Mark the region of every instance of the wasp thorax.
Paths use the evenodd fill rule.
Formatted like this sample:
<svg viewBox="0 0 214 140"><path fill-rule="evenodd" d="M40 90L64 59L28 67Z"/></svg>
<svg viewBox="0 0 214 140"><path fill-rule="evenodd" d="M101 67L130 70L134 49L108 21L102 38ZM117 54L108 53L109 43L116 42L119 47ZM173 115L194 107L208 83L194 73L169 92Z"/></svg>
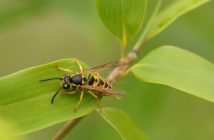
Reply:
<svg viewBox="0 0 214 140"><path fill-rule="evenodd" d="M70 77L70 82L77 85L82 85L82 81L83 79L81 74L76 74Z"/></svg>

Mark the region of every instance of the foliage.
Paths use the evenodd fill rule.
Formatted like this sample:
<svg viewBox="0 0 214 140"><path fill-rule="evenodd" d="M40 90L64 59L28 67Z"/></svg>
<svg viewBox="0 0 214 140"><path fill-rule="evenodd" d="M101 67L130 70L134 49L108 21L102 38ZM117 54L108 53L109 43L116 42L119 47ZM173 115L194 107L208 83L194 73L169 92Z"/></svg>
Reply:
<svg viewBox="0 0 214 140"><path fill-rule="evenodd" d="M71 96L58 96L55 103L51 106L50 101L53 94L59 87L59 81L54 81L43 83L39 82L40 79L44 79L50 77L60 77L64 74L56 70L55 66L64 67L79 72L78 66L74 63L74 59L64 59L42 65L28 68L0 78L0 87L1 91L0 98L0 117L12 122L20 130L15 134L24 134L35 131L65 121L87 115L95 109L96 103L93 97L86 95L83 102L77 112L72 112L72 108L79 99L79 95L75 94ZM123 50L127 49L126 46L134 40L136 44L129 46L135 50L140 50L142 46L166 28L179 17L187 12L192 10L208 2L208 0L177 0L171 4L166 8L159 11L161 1L158 1L156 7L145 28L143 28L144 19L146 14L147 4L147 0L96 0L97 11L102 21L108 30L121 42ZM214 67L212 63L197 55L185 50L170 46L165 46L156 49L149 53L144 58L127 70L127 72L132 71L134 75L143 81L167 85L203 99L213 102L214 98L212 85L214 77ZM123 139L147 139L144 135L127 115L123 112L116 109L106 108L100 114L107 122L113 126ZM47 2L39 4L34 9L40 9L43 5L47 6ZM24 12L18 8L20 15ZM82 62L85 70L88 67ZM128 127L122 126L124 122ZM25 12L29 8L24 8ZM13 16L8 17L13 18Z"/></svg>
<svg viewBox="0 0 214 140"><path fill-rule="evenodd" d="M125 113L120 110L111 108L104 108L102 113L99 114L103 117L103 119L107 122L116 130L123 139L130 140L136 139L137 140L146 140L147 138L140 130L135 124L132 120L129 115ZM124 128L124 123L127 126L125 127Z"/></svg>
<svg viewBox="0 0 214 140"><path fill-rule="evenodd" d="M206 60L190 52L171 46L163 46L157 49L156 49L150 53L145 57L137 64L133 66L133 73L143 81L155 83L167 85L178 89L196 96L205 99L209 101L214 102L214 98L213 89L212 85L214 81L214 65Z"/></svg>
<svg viewBox="0 0 214 140"><path fill-rule="evenodd" d="M99 13L100 17L107 28L122 42L123 47L126 47L127 44L134 35L139 31L142 26L145 13L146 5L147 4L146 0L133 0L135 1L127 0L96 0L98 13Z"/></svg>

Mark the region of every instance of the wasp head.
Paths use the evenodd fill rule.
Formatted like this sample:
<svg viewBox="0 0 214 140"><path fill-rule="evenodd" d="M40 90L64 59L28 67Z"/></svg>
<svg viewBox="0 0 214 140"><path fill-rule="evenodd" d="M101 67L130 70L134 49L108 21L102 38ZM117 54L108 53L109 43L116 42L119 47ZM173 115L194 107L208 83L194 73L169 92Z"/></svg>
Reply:
<svg viewBox="0 0 214 140"><path fill-rule="evenodd" d="M64 76L62 80L62 88L65 89L69 89L71 85L71 76L67 74L65 75Z"/></svg>

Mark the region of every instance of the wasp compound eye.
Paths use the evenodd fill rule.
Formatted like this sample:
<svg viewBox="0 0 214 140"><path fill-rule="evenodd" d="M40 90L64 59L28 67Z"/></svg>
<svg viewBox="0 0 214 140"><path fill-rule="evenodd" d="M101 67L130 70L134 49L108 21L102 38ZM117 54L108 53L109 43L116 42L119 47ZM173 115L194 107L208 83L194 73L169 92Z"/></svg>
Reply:
<svg viewBox="0 0 214 140"><path fill-rule="evenodd" d="M70 84L71 83L70 78L71 77L67 75L64 77L64 81L66 84Z"/></svg>

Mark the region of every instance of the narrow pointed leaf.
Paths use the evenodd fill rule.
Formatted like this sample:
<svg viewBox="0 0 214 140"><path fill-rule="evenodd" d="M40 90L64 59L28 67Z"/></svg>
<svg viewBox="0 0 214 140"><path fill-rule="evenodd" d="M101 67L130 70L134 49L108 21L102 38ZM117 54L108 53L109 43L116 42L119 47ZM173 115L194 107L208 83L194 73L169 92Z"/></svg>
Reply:
<svg viewBox="0 0 214 140"><path fill-rule="evenodd" d="M156 16L156 20L154 20L153 25L153 26L150 31L150 32L146 38L149 39L153 37L159 33L167 27L179 17L184 14L206 3L210 1L208 0L177 0L175 1L162 11Z"/></svg>
<svg viewBox="0 0 214 140"><path fill-rule="evenodd" d="M22 134L38 130L58 123L64 121L83 116L91 112L96 106L96 104L93 97L85 95L81 105L79 109L75 112L73 112L74 106L78 102L79 98L79 94L67 95L60 96L60 93L55 99L54 104L51 104L51 99L53 95L57 90L60 86L60 82L58 80L54 80L45 82L39 82L39 80L48 78L53 77L62 77L64 73L58 70L56 70L56 66L71 69L74 71L80 71L77 65L73 59L64 59L43 65L38 66L25 69L4 77L0 77L0 117L8 121L13 123L16 128L20 128L18 134ZM87 67L83 64L84 68Z"/></svg>
<svg viewBox="0 0 214 140"><path fill-rule="evenodd" d="M100 114L104 120L106 120L119 134L123 140L147 140L147 138L136 125L130 117L129 115L124 112L121 111L121 110L110 108L104 108L102 113L100 113Z"/></svg>
<svg viewBox="0 0 214 140"><path fill-rule="evenodd" d="M133 36L139 31L142 26L145 12L146 4L146 0L96 0L96 2L98 13L105 26L122 42L122 44L126 45Z"/></svg>
<svg viewBox="0 0 214 140"><path fill-rule="evenodd" d="M133 68L132 70L135 76L144 81L161 84L173 87L182 91L209 101L214 102L214 64L197 55L185 50L171 46L163 46L151 52L137 64Z"/></svg>

